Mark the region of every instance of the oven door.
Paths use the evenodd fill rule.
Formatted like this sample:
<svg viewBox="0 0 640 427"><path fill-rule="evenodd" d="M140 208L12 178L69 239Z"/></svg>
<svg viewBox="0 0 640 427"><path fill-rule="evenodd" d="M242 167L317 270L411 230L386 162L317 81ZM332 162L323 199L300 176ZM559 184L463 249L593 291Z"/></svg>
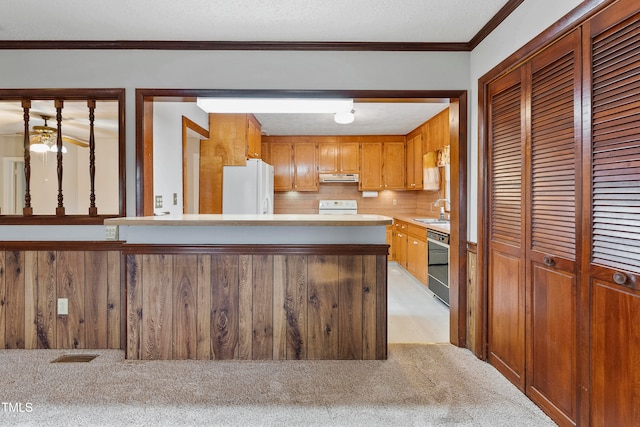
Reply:
<svg viewBox="0 0 640 427"><path fill-rule="evenodd" d="M438 241L429 238L427 239L428 251L428 287L434 294L446 304L449 305L449 246Z"/></svg>

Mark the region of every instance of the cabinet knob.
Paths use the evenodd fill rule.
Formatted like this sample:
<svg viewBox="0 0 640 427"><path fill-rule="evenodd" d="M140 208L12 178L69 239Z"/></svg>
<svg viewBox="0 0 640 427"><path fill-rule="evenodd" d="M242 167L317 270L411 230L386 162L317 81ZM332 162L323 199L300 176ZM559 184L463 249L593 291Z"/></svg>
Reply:
<svg viewBox="0 0 640 427"><path fill-rule="evenodd" d="M543 261L544 265L549 266L553 266L555 265L555 261L552 257L547 255L548 256L544 256Z"/></svg>
<svg viewBox="0 0 640 427"><path fill-rule="evenodd" d="M627 275L621 272L615 272L613 275L613 280L616 284L620 285L624 285L627 283L628 279Z"/></svg>

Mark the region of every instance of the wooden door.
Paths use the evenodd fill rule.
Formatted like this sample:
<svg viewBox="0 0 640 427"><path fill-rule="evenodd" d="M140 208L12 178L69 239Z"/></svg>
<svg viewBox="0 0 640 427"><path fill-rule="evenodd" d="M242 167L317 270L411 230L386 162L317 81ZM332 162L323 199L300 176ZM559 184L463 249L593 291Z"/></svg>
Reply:
<svg viewBox="0 0 640 427"><path fill-rule="evenodd" d="M488 291L488 359L502 374L523 391L525 386L525 286L524 208L523 176L525 156L524 93L522 89L523 69L518 68L489 85L488 101L489 133L488 137L489 199Z"/></svg>
<svg viewBox="0 0 640 427"><path fill-rule="evenodd" d="M584 198L592 200L584 214L588 219L589 240L584 248L591 248L589 263L590 280L583 280L583 289L592 289L591 356L591 426L640 426L639 402L640 398L640 146L640 63L640 15L636 1L620 0L586 24L583 51L584 56L592 65L591 75L585 75L586 111L591 113L590 127L586 136L585 156L590 172L583 176Z"/></svg>
<svg viewBox="0 0 640 427"><path fill-rule="evenodd" d="M339 166L338 145L337 141L323 141L318 143L318 173L337 173L339 170Z"/></svg>
<svg viewBox="0 0 640 427"><path fill-rule="evenodd" d="M269 158L274 168L274 191L289 191L293 189L293 148L291 143L287 142L269 142L269 148L270 154Z"/></svg>
<svg viewBox="0 0 640 427"><path fill-rule="evenodd" d="M371 143L367 142L361 144L361 174L359 184L359 188L361 191L368 190L379 191L383 190L382 168L383 164L382 157L383 153L382 149L383 145L382 143Z"/></svg>
<svg viewBox="0 0 640 427"><path fill-rule="evenodd" d="M577 312L578 282L577 245L581 206L576 189L576 180L580 175L580 103L581 95L580 32L574 31L530 61L530 122L527 127L530 135L530 146L527 189L527 282L527 395L564 424L575 425L577 418L578 371L577 366L577 339L578 325Z"/></svg>
<svg viewBox="0 0 640 427"><path fill-rule="evenodd" d="M359 173L360 169L360 159L359 152L360 150L358 142L341 142L339 145L339 167L340 173Z"/></svg>
<svg viewBox="0 0 640 427"><path fill-rule="evenodd" d="M384 188L390 190L401 190L405 188L405 142L384 142L384 162L383 166Z"/></svg>
<svg viewBox="0 0 640 427"><path fill-rule="evenodd" d="M298 191L317 191L319 184L317 168L317 145L313 142L298 142L293 144L294 150L294 189Z"/></svg>

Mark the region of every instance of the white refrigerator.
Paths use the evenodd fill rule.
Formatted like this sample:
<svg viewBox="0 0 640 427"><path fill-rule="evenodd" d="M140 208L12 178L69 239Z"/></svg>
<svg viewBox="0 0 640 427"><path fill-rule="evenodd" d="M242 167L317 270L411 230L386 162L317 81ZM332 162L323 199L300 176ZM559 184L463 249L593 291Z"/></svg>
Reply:
<svg viewBox="0 0 640 427"><path fill-rule="evenodd" d="M274 178L274 170L272 166L259 159L249 159L246 166L223 166L223 201L222 210L223 214L273 214Z"/></svg>

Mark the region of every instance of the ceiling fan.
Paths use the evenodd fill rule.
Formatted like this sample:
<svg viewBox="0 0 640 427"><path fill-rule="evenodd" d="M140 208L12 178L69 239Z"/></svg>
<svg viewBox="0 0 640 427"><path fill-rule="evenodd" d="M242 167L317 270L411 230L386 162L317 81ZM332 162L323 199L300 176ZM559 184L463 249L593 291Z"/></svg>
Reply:
<svg viewBox="0 0 640 427"><path fill-rule="evenodd" d="M48 151L57 152L57 129L48 125L47 122L51 117L44 115L40 116L44 121L44 126L34 125L30 134L30 151L43 153ZM84 148L89 147L89 144L79 139L63 135L62 137L62 141L79 146ZM62 153L66 152L66 148L62 146Z"/></svg>

